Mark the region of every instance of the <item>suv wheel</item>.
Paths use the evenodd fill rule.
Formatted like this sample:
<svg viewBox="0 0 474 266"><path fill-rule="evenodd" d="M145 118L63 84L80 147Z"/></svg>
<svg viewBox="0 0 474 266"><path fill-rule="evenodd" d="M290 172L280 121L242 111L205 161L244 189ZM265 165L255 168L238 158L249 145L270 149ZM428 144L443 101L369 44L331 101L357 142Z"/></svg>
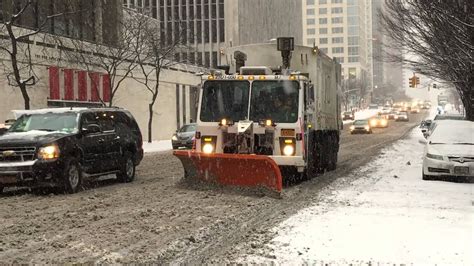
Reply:
<svg viewBox="0 0 474 266"><path fill-rule="evenodd" d="M131 182L134 180L135 176L135 165L132 154L130 152L126 152L123 157L123 162L121 166L120 172L117 175L117 177L120 182L124 182L126 183Z"/></svg>
<svg viewBox="0 0 474 266"><path fill-rule="evenodd" d="M80 166L80 165L76 159L73 158L69 159L65 162L65 167L61 177L63 182L64 182L64 191L70 194L76 193L79 189L81 185L82 181L82 172Z"/></svg>

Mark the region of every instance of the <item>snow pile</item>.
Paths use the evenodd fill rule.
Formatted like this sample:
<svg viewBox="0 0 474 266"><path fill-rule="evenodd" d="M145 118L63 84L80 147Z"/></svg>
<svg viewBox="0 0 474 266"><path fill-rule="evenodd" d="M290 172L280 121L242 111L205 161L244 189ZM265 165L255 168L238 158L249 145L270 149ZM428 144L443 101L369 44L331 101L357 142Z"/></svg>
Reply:
<svg viewBox="0 0 474 266"><path fill-rule="evenodd" d="M147 153L160 152L172 150L172 147L171 140L162 140L160 141L153 141L152 143L144 142L143 145L144 152Z"/></svg>
<svg viewBox="0 0 474 266"><path fill-rule="evenodd" d="M320 191L322 199L317 205L303 210L272 230L278 235L259 253L266 257L247 256L241 260L246 262L269 263L275 261L267 258L272 256L280 264L311 264L315 263L344 264L353 263L358 264L369 263L411 264L474 265L474 219L473 198L474 184L437 181L422 181L421 174L423 145L418 142L423 137L416 128L409 137L386 149L384 154L367 166L359 169L351 175L362 176L346 188L335 191Z"/></svg>

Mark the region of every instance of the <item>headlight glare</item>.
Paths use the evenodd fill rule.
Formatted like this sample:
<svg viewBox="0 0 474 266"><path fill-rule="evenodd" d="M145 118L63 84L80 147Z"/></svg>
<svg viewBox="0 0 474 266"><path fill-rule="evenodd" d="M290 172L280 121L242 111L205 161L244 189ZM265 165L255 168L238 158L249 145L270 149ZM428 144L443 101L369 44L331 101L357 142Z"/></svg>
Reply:
<svg viewBox="0 0 474 266"><path fill-rule="evenodd" d="M368 125L364 127L366 131L369 131L370 129L370 125L369 127Z"/></svg>
<svg viewBox="0 0 474 266"><path fill-rule="evenodd" d="M350 125L350 129L352 132L355 128L355 126L353 124L351 127Z"/></svg>
<svg viewBox="0 0 474 266"><path fill-rule="evenodd" d="M283 150L283 154L286 156L291 156L293 155L295 150L293 145L286 145Z"/></svg>
<svg viewBox="0 0 474 266"><path fill-rule="evenodd" d="M38 150L38 157L39 159L48 160L55 159L59 157L59 149L57 145L50 145L42 147Z"/></svg>
<svg viewBox="0 0 474 266"><path fill-rule="evenodd" d="M173 135L171 139L174 141L177 141L178 139L176 135Z"/></svg>
<svg viewBox="0 0 474 266"><path fill-rule="evenodd" d="M205 145L204 143L203 149L202 147L203 152L207 154L211 154L214 150L214 148L212 144L208 143L206 143Z"/></svg>

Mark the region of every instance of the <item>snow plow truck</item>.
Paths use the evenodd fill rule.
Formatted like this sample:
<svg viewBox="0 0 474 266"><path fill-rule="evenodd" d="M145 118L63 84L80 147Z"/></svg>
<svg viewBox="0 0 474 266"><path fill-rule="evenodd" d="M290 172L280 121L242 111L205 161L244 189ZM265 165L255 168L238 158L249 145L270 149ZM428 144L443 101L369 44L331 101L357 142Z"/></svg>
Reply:
<svg viewBox="0 0 474 266"><path fill-rule="evenodd" d="M339 146L339 138L342 127L339 97L341 74L340 64L319 51L316 47L295 46L292 38L278 38L276 43L249 45L231 48L226 51L227 66L208 75L202 75L202 79L194 149L189 151L174 151L174 155L180 159L184 168L185 177L225 185L255 188L264 188L280 194L282 190L283 180L289 174L306 179L312 178L325 171L330 171L336 168Z"/></svg>

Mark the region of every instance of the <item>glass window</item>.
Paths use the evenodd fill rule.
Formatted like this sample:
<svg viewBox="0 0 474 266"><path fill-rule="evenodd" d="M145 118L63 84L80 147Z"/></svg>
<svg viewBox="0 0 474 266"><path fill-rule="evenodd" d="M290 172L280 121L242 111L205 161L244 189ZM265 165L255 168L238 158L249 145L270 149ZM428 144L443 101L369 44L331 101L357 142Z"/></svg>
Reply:
<svg viewBox="0 0 474 266"><path fill-rule="evenodd" d="M206 81L203 86L201 111L200 116L201 121L206 122L217 122L224 118L230 119L234 121L244 120L247 116L249 92L249 81Z"/></svg>
<svg viewBox="0 0 474 266"><path fill-rule="evenodd" d="M307 45L310 45L311 46L315 44L315 38L308 38L307 41Z"/></svg>
<svg viewBox="0 0 474 266"><path fill-rule="evenodd" d="M316 33L314 28L310 28L312 29L307 29L307 35L314 35Z"/></svg>
<svg viewBox="0 0 474 266"><path fill-rule="evenodd" d="M348 60L349 63L359 62L359 57L349 57Z"/></svg>
<svg viewBox="0 0 474 266"><path fill-rule="evenodd" d="M286 80L280 80L276 81L254 81L252 84L252 93L250 111L250 120L255 121L259 121L265 119L271 119L276 122L285 123L296 123L298 120L298 110L299 88L298 82Z"/></svg>
<svg viewBox="0 0 474 266"><path fill-rule="evenodd" d="M332 38L332 43L343 43L344 39L343 37L336 37Z"/></svg>
<svg viewBox="0 0 474 266"><path fill-rule="evenodd" d="M319 14L327 14L327 8L319 8Z"/></svg>
<svg viewBox="0 0 474 266"><path fill-rule="evenodd" d="M359 43L359 37L348 37L348 45L358 45Z"/></svg>
<svg viewBox="0 0 474 266"><path fill-rule="evenodd" d="M319 0L319 4L326 4L327 2L327 0Z"/></svg>
<svg viewBox="0 0 474 266"><path fill-rule="evenodd" d="M359 33L359 27L357 26L351 26L353 27L348 27L348 35L358 35Z"/></svg>
<svg viewBox="0 0 474 266"><path fill-rule="evenodd" d="M337 62L342 64L343 62L344 64L344 57L335 57L335 58Z"/></svg>
<svg viewBox="0 0 474 266"><path fill-rule="evenodd" d="M347 5L349 6L353 5L357 5L358 4L358 0L347 0Z"/></svg>
<svg viewBox="0 0 474 266"><path fill-rule="evenodd" d="M319 40L319 44L327 44L328 42L328 38L320 38Z"/></svg>
<svg viewBox="0 0 474 266"><path fill-rule="evenodd" d="M334 14L338 14L343 12L343 8L341 7L334 7L336 8L331 8L331 13Z"/></svg>
<svg viewBox="0 0 474 266"><path fill-rule="evenodd" d="M328 19L326 18L319 18L319 24L327 24Z"/></svg>
<svg viewBox="0 0 474 266"><path fill-rule="evenodd" d="M328 48L320 48L319 50L324 53L327 54L328 52Z"/></svg>
<svg viewBox="0 0 474 266"><path fill-rule="evenodd" d="M359 53L359 47L349 47L348 50L348 54L351 55L358 55Z"/></svg>
<svg viewBox="0 0 474 266"><path fill-rule="evenodd" d="M52 132L56 131L68 133L74 133L78 131L78 114L71 112L67 112L65 113L56 113L34 114L29 115L27 114L23 115L13 124L9 130L9 132L26 132L35 130L40 131Z"/></svg>
<svg viewBox="0 0 474 266"><path fill-rule="evenodd" d="M335 53L342 53L344 52L344 48L342 47L333 47L332 50L333 55Z"/></svg>
<svg viewBox="0 0 474 266"><path fill-rule="evenodd" d="M306 3L308 5L314 5L314 0L307 0Z"/></svg>
<svg viewBox="0 0 474 266"><path fill-rule="evenodd" d="M334 24L343 23L343 17L333 17L332 19L331 17L331 22Z"/></svg>
<svg viewBox="0 0 474 266"><path fill-rule="evenodd" d="M331 0L331 3L335 4L336 3L341 3L344 1L340 0Z"/></svg>
<svg viewBox="0 0 474 266"><path fill-rule="evenodd" d="M348 16L353 16L358 14L358 6L352 6L347 8L347 12Z"/></svg>
<svg viewBox="0 0 474 266"><path fill-rule="evenodd" d="M312 7L311 9L307 9L307 15L314 15L315 13L315 11Z"/></svg>
<svg viewBox="0 0 474 266"><path fill-rule="evenodd" d="M315 23L315 19L307 19L307 25L314 25Z"/></svg>
<svg viewBox="0 0 474 266"><path fill-rule="evenodd" d="M350 17L349 16L347 20L349 25L357 25L359 24L359 20L358 17L354 16Z"/></svg>
<svg viewBox="0 0 474 266"><path fill-rule="evenodd" d="M334 27L336 28L332 28L332 33L343 33L343 27Z"/></svg>
<svg viewBox="0 0 474 266"><path fill-rule="evenodd" d="M319 34L327 34L328 30L327 32L327 28L320 28L319 30Z"/></svg>

